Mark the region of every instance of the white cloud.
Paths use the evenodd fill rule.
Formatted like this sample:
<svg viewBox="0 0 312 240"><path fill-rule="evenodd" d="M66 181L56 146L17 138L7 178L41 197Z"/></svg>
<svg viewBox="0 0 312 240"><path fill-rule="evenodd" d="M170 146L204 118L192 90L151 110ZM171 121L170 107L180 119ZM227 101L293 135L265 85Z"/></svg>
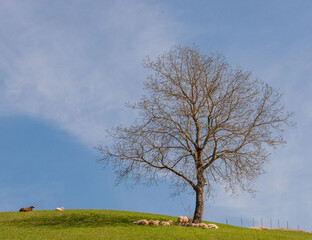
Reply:
<svg viewBox="0 0 312 240"><path fill-rule="evenodd" d="M0 57L0 114L25 114L35 117L43 118L57 123L64 129L70 132L89 145L93 145L104 141L103 137L104 129L109 125L114 125L124 122L130 117L128 112L124 109L124 102L135 100L141 95L142 83L145 77L141 62L146 55L153 55L167 49L174 43L178 33L177 29L178 25L157 5L149 5L140 1L127 1L101 2L86 4L82 2L69 2L58 7L52 6L52 17L44 14L45 9L51 6L47 3L30 2L23 4L17 1L4 5L0 13L0 17L5 20L0 26L1 33L4 37L4 44L0 48L2 53Z"/></svg>

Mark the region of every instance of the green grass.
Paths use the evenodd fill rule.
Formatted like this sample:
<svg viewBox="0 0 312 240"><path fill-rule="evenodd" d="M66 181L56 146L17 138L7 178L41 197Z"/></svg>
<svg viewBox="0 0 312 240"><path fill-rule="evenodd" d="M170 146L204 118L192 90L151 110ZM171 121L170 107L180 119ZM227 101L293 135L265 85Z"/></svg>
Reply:
<svg viewBox="0 0 312 240"><path fill-rule="evenodd" d="M255 240L268 240L291 239L295 240L308 239L312 239L312 234L299 232L273 231L262 231L243 228L217 223L220 229L208 229L173 226L147 226L133 225L132 222L142 219L151 219L163 221L174 220L176 225L176 217L143 213L122 211L104 210L65 210L63 213L55 210L40 210L24 213L16 212L0 212L0 239L38 239L42 240L47 239L109 239L164 239L168 240L173 239L195 239L216 240L220 239Z"/></svg>

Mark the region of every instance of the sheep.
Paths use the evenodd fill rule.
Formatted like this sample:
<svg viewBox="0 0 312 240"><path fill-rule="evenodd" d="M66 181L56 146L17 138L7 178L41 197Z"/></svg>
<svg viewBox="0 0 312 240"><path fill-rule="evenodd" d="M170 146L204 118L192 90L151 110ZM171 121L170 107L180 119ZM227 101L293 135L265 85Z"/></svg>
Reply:
<svg viewBox="0 0 312 240"><path fill-rule="evenodd" d="M179 226L193 227L208 228L213 228L218 229L218 226L214 224L197 223L192 223L192 219L188 219L187 217L179 216L177 219L177 220L179 224Z"/></svg>
<svg viewBox="0 0 312 240"><path fill-rule="evenodd" d="M136 222L133 222L133 224L138 225L148 225L148 221L144 219L140 220Z"/></svg>
<svg viewBox="0 0 312 240"><path fill-rule="evenodd" d="M211 228L218 229L218 226L214 224L207 224L208 228Z"/></svg>
<svg viewBox="0 0 312 240"><path fill-rule="evenodd" d="M64 207L59 207L61 208L56 208L56 210L60 211L64 211Z"/></svg>
<svg viewBox="0 0 312 240"><path fill-rule="evenodd" d="M134 225L148 225L159 226L157 225L166 226L170 226L173 222L172 220L166 221L168 222L163 221L161 222L158 220L150 220L148 221L144 219L140 220L136 222L133 222Z"/></svg>
<svg viewBox="0 0 312 240"><path fill-rule="evenodd" d="M159 221L157 220L149 220L148 223L148 225L152 225L157 226L159 225Z"/></svg>
<svg viewBox="0 0 312 240"><path fill-rule="evenodd" d="M169 222L162 221L161 223L160 221L160 225L163 226L170 226Z"/></svg>
<svg viewBox="0 0 312 240"><path fill-rule="evenodd" d="M192 224L193 227L198 227L207 228L211 228L218 229L218 226L214 224L208 224L202 223L198 223L196 224Z"/></svg>
<svg viewBox="0 0 312 240"><path fill-rule="evenodd" d="M178 224L181 225L187 224L189 222L188 218L183 216L179 216L177 219Z"/></svg>
<svg viewBox="0 0 312 240"><path fill-rule="evenodd" d="M196 223L198 224L193 224L193 227L197 227L208 228L207 224L203 223Z"/></svg>
<svg viewBox="0 0 312 240"><path fill-rule="evenodd" d="M160 222L160 225L165 226L170 226L173 222L174 221L170 220L167 222L164 221Z"/></svg>
<svg viewBox="0 0 312 240"><path fill-rule="evenodd" d="M19 210L19 212L28 212L34 210L32 209L36 207L32 206L29 206L31 207L24 207Z"/></svg>
<svg viewBox="0 0 312 240"><path fill-rule="evenodd" d="M179 216L178 218L177 216L177 221L179 225L181 223L184 222L184 217L183 216Z"/></svg>

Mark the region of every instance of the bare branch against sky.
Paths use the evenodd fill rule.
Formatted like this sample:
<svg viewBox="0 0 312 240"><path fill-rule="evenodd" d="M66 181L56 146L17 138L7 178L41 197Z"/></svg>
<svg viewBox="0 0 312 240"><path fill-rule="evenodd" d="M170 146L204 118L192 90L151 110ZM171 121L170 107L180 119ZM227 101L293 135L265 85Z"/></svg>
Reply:
<svg viewBox="0 0 312 240"><path fill-rule="evenodd" d="M196 194L196 204L193 222L201 222L204 208L204 194L211 196L216 182L225 185L227 190L234 192L237 188L253 193L252 184L256 177L263 173L265 164L267 163L270 149L286 143L282 135L285 127L294 125L289 120L292 114L286 111L281 101L282 97L281 93L267 84L252 77L252 73L238 68L233 69L222 55L214 54L209 56L202 54L197 46L189 47L174 46L170 51L158 56L156 60L145 58L144 65L151 73L145 83L146 93L137 104L128 106L139 113L139 119L126 127L120 126L109 131L113 142L111 146L101 146L97 148L103 155L103 162L111 162L115 167L118 180L126 180L128 175L133 176L136 184L141 180L153 183L161 179L170 179L177 193L191 188Z"/></svg>

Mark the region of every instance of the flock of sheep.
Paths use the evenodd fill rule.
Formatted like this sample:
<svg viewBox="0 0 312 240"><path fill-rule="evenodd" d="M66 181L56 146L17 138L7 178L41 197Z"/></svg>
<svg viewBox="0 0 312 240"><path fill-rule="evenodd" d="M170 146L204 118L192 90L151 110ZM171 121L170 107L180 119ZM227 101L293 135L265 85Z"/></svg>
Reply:
<svg viewBox="0 0 312 240"><path fill-rule="evenodd" d="M218 226L214 224L196 223L192 223L192 219L188 219L188 218L183 216L179 216L177 219L177 222L179 226L195 227L208 228L213 228L218 229ZM148 221L144 219L142 219L136 222L133 222L133 224L138 225L148 225L159 226L157 225L165 226L169 226L173 224L173 220L159 222L161 221L157 220L150 220ZM30 206L32 207L24 207L19 210L19 212L28 212L33 210L34 206ZM64 211L64 207L59 207L55 209L58 211Z"/></svg>
<svg viewBox="0 0 312 240"><path fill-rule="evenodd" d="M138 221L137 222L133 222L133 224L138 225L152 225L156 226L160 225L165 226L170 226L173 222L172 220L166 221L168 222L164 221L160 222L159 220L150 220L148 221L144 219Z"/></svg>
<svg viewBox="0 0 312 240"><path fill-rule="evenodd" d="M183 216L179 216L177 219L177 221L179 226L194 227L209 228L213 228L218 229L218 226L214 224L196 223L192 223L192 219L188 219L188 218ZM160 222L159 220L150 220L142 219L136 222L133 222L133 224L138 225L152 225L157 226L159 225L164 226L168 226L172 225L173 221L172 220L166 221L168 222L164 221Z"/></svg>

